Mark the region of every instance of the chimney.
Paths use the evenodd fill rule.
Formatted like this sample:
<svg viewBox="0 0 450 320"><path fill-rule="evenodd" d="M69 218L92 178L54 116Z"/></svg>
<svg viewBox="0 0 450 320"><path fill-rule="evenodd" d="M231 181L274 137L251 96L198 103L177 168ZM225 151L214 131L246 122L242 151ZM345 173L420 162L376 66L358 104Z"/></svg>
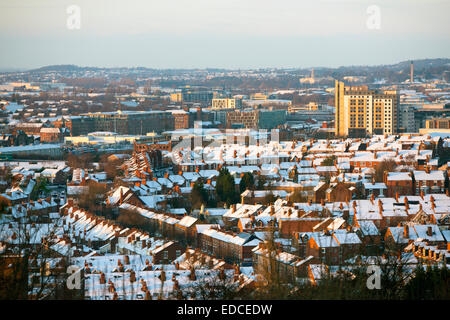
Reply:
<svg viewBox="0 0 450 320"><path fill-rule="evenodd" d="M240 267L238 263L235 268L235 274L240 274L241 272L240 271Z"/></svg>
<svg viewBox="0 0 450 320"><path fill-rule="evenodd" d="M100 279L100 284L105 284L106 282L105 275L102 271Z"/></svg>
<svg viewBox="0 0 450 320"><path fill-rule="evenodd" d="M172 278L173 283L173 287L174 291L178 291L179 289L179 284L175 277ZM175 274L172 275L175 276Z"/></svg>
<svg viewBox="0 0 450 320"><path fill-rule="evenodd" d="M407 225L404 226L404 231L403 235L405 239L408 239L409 237L409 226Z"/></svg>
<svg viewBox="0 0 450 320"><path fill-rule="evenodd" d="M410 79L410 83L413 83L414 79L414 68L413 61L411 61L411 66Z"/></svg>
<svg viewBox="0 0 450 320"><path fill-rule="evenodd" d="M145 292L148 292L147 284L146 284L145 280L141 279L141 286L142 284L141 290Z"/></svg>
<svg viewBox="0 0 450 320"><path fill-rule="evenodd" d="M219 275L219 277L221 280L225 280L226 278L225 271L224 273L224 268L220 268Z"/></svg>
<svg viewBox="0 0 450 320"><path fill-rule="evenodd" d="M427 228L427 232L426 232L429 237L431 237L433 234L432 226L428 226Z"/></svg>
<svg viewBox="0 0 450 320"><path fill-rule="evenodd" d="M193 267L191 267L190 272L190 274L189 279L193 281L197 280L196 279L196 276L195 271Z"/></svg>

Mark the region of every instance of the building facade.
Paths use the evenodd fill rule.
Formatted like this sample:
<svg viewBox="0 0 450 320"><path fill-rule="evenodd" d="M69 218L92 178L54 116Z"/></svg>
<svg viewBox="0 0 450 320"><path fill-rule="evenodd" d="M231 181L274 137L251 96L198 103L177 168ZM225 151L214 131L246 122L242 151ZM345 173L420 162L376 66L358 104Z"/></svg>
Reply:
<svg viewBox="0 0 450 320"><path fill-rule="evenodd" d="M218 98L216 99L212 99L212 109L234 109L239 106L236 100L237 99L229 98Z"/></svg>
<svg viewBox="0 0 450 320"><path fill-rule="evenodd" d="M450 118L435 118L427 120L425 122L426 129L450 129Z"/></svg>
<svg viewBox="0 0 450 320"><path fill-rule="evenodd" d="M273 129L282 124L286 122L286 110L254 110L250 109L248 110L238 110L227 113L227 128L235 128L258 129Z"/></svg>
<svg viewBox="0 0 450 320"><path fill-rule="evenodd" d="M91 132L103 131L110 132L114 132L119 134L142 135L151 132L158 132L173 130L174 126L174 120L172 115L170 112L160 111L119 111L115 112L105 112L81 114L79 117L70 118L71 136L85 135Z"/></svg>
<svg viewBox="0 0 450 320"><path fill-rule="evenodd" d="M398 109L398 132L409 132L407 133L417 132L417 130L415 120L415 109L413 105L400 105Z"/></svg>
<svg viewBox="0 0 450 320"><path fill-rule="evenodd" d="M369 90L367 86L347 87L340 81L335 81L335 132L336 136L362 136L376 134L393 134L397 133L397 110L399 102L399 94L395 91L381 91Z"/></svg>

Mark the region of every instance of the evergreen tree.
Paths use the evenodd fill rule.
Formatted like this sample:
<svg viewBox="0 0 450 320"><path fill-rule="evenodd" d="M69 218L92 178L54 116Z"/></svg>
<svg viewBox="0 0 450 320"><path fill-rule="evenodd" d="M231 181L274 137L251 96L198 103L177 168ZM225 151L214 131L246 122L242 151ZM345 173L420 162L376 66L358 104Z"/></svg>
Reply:
<svg viewBox="0 0 450 320"><path fill-rule="evenodd" d="M253 190L255 186L254 178L252 173L248 172L246 172L241 179L239 186L240 187L240 191L241 193L248 189Z"/></svg>
<svg viewBox="0 0 450 320"><path fill-rule="evenodd" d="M222 168L219 173L216 183L216 192L219 200L225 202L229 205L235 203L239 202L239 195L235 187L235 183L234 179L226 168Z"/></svg>
<svg viewBox="0 0 450 320"><path fill-rule="evenodd" d="M199 178L194 184L191 194L191 200L193 208L199 208L202 204L206 204L208 201L208 194L204 187L203 183Z"/></svg>

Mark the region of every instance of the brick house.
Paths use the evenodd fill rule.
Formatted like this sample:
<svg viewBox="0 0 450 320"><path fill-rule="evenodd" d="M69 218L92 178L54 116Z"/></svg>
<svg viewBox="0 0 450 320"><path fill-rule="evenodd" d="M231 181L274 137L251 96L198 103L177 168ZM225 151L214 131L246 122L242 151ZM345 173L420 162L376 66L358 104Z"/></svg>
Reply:
<svg viewBox="0 0 450 320"><path fill-rule="evenodd" d="M156 264L168 264L175 260L176 259L184 252L184 248L177 242L171 241L166 242L166 243L151 251L153 258L153 263Z"/></svg>
<svg viewBox="0 0 450 320"><path fill-rule="evenodd" d="M445 182L446 178L445 176L445 172L440 170L432 171L428 169L425 171L414 171L415 189L416 194L420 194L422 190L425 194L430 193L443 193L445 188Z"/></svg>
<svg viewBox="0 0 450 320"><path fill-rule="evenodd" d="M372 194L377 197L384 197L387 189L387 187L385 183L377 183L376 184L374 180L370 183L369 182L363 183L363 193L367 198L372 196Z"/></svg>
<svg viewBox="0 0 450 320"><path fill-rule="evenodd" d="M335 182L328 184L322 181L313 189L313 202L318 203L322 202L324 199L328 202L343 202L351 200L354 192L355 192L355 187L350 184L342 182Z"/></svg>
<svg viewBox="0 0 450 320"><path fill-rule="evenodd" d="M347 259L355 255L360 253L362 243L357 234L352 232L348 232L344 229L339 232L326 232L320 235L314 234L312 235L307 244L306 251L306 256L314 256L314 261L329 264L341 264Z"/></svg>
<svg viewBox="0 0 450 320"><path fill-rule="evenodd" d="M352 186L348 184L342 182L339 182L335 183L331 183L325 192L325 197L327 202L343 202L348 201L352 199L353 193L355 191L355 187Z"/></svg>
<svg viewBox="0 0 450 320"><path fill-rule="evenodd" d="M299 256L286 252L285 252L280 249L276 249L276 253L273 266L280 276L282 282L283 281L290 282L294 280L299 277L307 277L307 267L309 263L313 259L312 255L302 260ZM253 270L260 270L263 272L268 269L272 262L269 259L269 250L267 250L267 246L265 242L260 242L259 245L252 250L253 254Z"/></svg>
<svg viewBox="0 0 450 320"><path fill-rule="evenodd" d="M186 239L190 239L191 240L195 238L196 234L196 225L197 225L199 221L197 218L187 215L186 215L178 221L175 225L175 231L177 235L181 236Z"/></svg>
<svg viewBox="0 0 450 320"><path fill-rule="evenodd" d="M339 245L334 237L329 234L323 234L310 237L307 243L306 248L306 256L314 256L314 262L316 263L320 262L327 263L337 263L339 255Z"/></svg>
<svg viewBox="0 0 450 320"><path fill-rule="evenodd" d="M396 194L401 195L414 195L414 175L410 172L385 172L384 177L384 182L387 188L386 197L394 197Z"/></svg>
<svg viewBox="0 0 450 320"><path fill-rule="evenodd" d="M14 206L12 205L20 204L24 201L28 201L29 197L29 195L24 193L20 191L10 191L0 194L0 203L4 203L7 206Z"/></svg>
<svg viewBox="0 0 450 320"><path fill-rule="evenodd" d="M372 221L368 220L364 221L358 221L356 224L356 231L360 238L364 247L376 246L380 245L382 240L381 235L381 234L376 226Z"/></svg>
<svg viewBox="0 0 450 320"><path fill-rule="evenodd" d="M261 240L254 235L243 233L237 235L212 229L207 229L205 230L201 230L198 234L198 246L206 253L215 255L216 257L221 258L228 262L239 262L247 264L252 264L252 249L257 246Z"/></svg>
<svg viewBox="0 0 450 320"><path fill-rule="evenodd" d="M434 224L423 225L413 224L407 224L400 227L389 227L385 235L385 243L394 248L399 249L403 249L409 244L421 238L421 239L427 241L431 245L440 245L445 244L445 240L438 226Z"/></svg>
<svg viewBox="0 0 450 320"><path fill-rule="evenodd" d="M281 218L279 221L279 231L281 236L285 237L289 237L293 234L297 232L312 232L314 227L328 218L329 217L305 217L303 218Z"/></svg>

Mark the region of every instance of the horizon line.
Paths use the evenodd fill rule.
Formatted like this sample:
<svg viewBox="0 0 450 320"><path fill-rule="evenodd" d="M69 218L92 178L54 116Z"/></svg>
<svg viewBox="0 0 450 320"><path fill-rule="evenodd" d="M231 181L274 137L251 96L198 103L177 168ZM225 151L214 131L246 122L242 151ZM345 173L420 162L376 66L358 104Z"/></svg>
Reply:
<svg viewBox="0 0 450 320"><path fill-rule="evenodd" d="M72 66L80 68L118 69L133 69L142 68L156 70L201 70L216 69L230 71L239 71L265 69L274 69L283 70L292 69L296 70L311 69L334 69L354 67L374 67L391 66L402 63L429 60L450 60L450 57L441 57L437 58L428 58L406 59L392 63L378 64L352 65L328 66L302 66L304 67L296 66L271 66L249 67L242 68L224 67L215 67L211 66L205 67L161 67L137 66L104 66L80 65L71 63L59 64L52 64L34 67L0 67L0 72L27 72L49 67L66 66Z"/></svg>

